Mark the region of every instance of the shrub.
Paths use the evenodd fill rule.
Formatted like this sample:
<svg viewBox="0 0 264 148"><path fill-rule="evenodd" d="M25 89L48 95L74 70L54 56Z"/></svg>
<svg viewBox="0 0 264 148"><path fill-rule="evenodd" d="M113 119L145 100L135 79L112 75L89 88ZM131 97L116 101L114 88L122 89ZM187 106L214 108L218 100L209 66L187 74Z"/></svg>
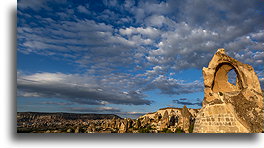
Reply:
<svg viewBox="0 0 264 148"><path fill-rule="evenodd" d="M175 132L176 133L185 133L184 130L180 129L182 128L177 128Z"/></svg>

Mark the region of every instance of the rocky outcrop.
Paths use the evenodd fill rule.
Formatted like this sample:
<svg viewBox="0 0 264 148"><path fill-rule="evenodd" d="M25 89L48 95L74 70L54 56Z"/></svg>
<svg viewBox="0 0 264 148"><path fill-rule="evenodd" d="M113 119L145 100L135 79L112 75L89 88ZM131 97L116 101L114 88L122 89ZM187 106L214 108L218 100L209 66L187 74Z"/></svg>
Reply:
<svg viewBox="0 0 264 148"><path fill-rule="evenodd" d="M201 110L197 115L194 127L194 132L199 133L248 133L263 132L263 96L261 90L259 81L257 76L252 66L240 62L226 55L225 50L223 49L218 49L218 50L213 57L208 66L208 68L203 68L204 84L204 95L203 106ZM228 72L233 69L236 74L236 83L234 84L228 82Z"/></svg>
<svg viewBox="0 0 264 148"><path fill-rule="evenodd" d="M189 109L185 106L182 108L173 108L171 107L159 109L158 111L153 113L149 113L138 118L141 122L141 123L145 123L142 121L148 120L151 127L157 129L157 132L163 131L164 132L177 132L177 130L181 130L181 132L183 132L187 133L192 132L192 129L196 115L199 110L200 109Z"/></svg>
<svg viewBox="0 0 264 148"><path fill-rule="evenodd" d="M192 118L192 115L189 111L185 105L181 111L182 117L182 128L187 134L189 131L189 127L190 129L191 122L190 122Z"/></svg>

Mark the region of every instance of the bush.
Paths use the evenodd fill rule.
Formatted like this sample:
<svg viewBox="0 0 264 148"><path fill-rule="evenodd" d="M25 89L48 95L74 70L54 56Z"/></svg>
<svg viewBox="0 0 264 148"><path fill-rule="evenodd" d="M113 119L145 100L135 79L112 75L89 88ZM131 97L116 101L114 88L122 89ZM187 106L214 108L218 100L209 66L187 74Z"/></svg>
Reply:
<svg viewBox="0 0 264 148"><path fill-rule="evenodd" d="M189 133L193 133L194 125L195 124L191 124L189 128Z"/></svg>
<svg viewBox="0 0 264 148"><path fill-rule="evenodd" d="M176 133L185 133L184 130L180 129L182 128L177 128L175 132Z"/></svg>
<svg viewBox="0 0 264 148"><path fill-rule="evenodd" d="M170 129L166 128L165 127L162 131L162 133L173 133Z"/></svg>
<svg viewBox="0 0 264 148"><path fill-rule="evenodd" d="M147 126L146 128L139 128L138 132L141 133L150 133L150 130L152 130L151 126Z"/></svg>

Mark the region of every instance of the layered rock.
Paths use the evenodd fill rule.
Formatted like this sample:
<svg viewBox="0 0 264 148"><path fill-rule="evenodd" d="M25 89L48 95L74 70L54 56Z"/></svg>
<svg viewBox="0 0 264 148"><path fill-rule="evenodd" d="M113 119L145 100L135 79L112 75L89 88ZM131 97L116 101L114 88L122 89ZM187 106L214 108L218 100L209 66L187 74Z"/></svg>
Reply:
<svg viewBox="0 0 264 148"><path fill-rule="evenodd" d="M242 133L263 132L263 96L261 90L259 81L257 76L252 66L240 62L226 55L225 50L223 49L218 49L218 50L213 57L208 66L208 68L203 68L204 84L204 95L203 106L201 110L197 115L194 127L194 132L199 133ZM232 70L233 68L236 74L236 83L234 84L228 82L228 72Z"/></svg>

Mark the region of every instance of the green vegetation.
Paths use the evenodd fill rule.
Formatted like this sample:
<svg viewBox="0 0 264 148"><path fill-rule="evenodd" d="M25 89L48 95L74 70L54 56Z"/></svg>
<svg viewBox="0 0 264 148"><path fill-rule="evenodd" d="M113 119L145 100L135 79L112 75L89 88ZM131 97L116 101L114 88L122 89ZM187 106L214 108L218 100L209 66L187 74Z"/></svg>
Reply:
<svg viewBox="0 0 264 148"><path fill-rule="evenodd" d="M173 133L170 129L166 128L162 128L164 129L160 132L163 133Z"/></svg>
<svg viewBox="0 0 264 148"><path fill-rule="evenodd" d="M180 129L182 128L177 128L175 132L176 133L185 133L184 130Z"/></svg>
<svg viewBox="0 0 264 148"><path fill-rule="evenodd" d="M195 124L190 124L189 129L189 133L193 133L194 125Z"/></svg>
<svg viewBox="0 0 264 148"><path fill-rule="evenodd" d="M151 129L152 130L151 126L148 126L144 128L139 128L138 131L140 133L150 133Z"/></svg>

